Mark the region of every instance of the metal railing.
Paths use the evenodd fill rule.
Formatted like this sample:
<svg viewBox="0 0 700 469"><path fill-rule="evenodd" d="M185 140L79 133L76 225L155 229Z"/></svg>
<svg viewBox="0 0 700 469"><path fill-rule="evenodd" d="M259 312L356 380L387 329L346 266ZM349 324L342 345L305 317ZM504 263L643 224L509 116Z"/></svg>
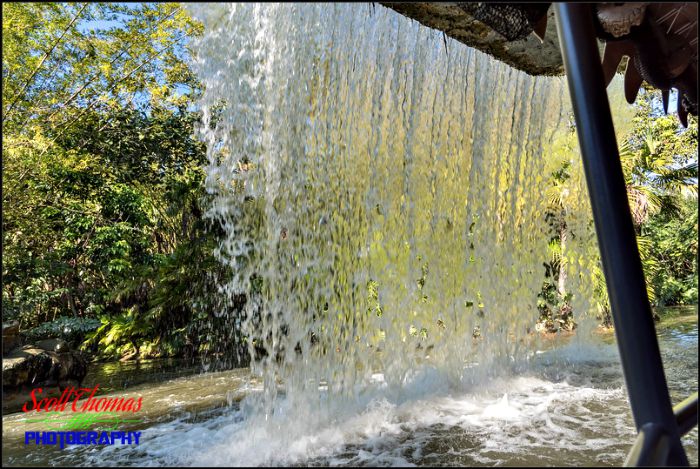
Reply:
<svg viewBox="0 0 700 469"><path fill-rule="evenodd" d="M682 436L686 434L698 425L698 392L696 392L674 407L674 413L680 434Z"/></svg>
<svg viewBox="0 0 700 469"><path fill-rule="evenodd" d="M640 259L622 171L594 28L591 4L575 3L554 3L558 35L575 116L578 135L603 267L607 285L617 341L632 411L638 433L638 437L624 465L665 465L688 466L688 459L679 438L697 424L697 393L673 409L671 403Z"/></svg>

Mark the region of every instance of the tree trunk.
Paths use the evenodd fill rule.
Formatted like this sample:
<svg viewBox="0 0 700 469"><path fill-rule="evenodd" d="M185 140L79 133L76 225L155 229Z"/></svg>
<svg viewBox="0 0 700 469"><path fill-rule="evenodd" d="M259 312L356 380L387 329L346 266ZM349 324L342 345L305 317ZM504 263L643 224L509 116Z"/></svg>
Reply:
<svg viewBox="0 0 700 469"><path fill-rule="evenodd" d="M70 308L74 317L78 317L78 314L74 299L72 293L71 289L72 290L69 286L67 289L67 297Z"/></svg>
<svg viewBox="0 0 700 469"><path fill-rule="evenodd" d="M559 264L558 281L557 290L560 297L563 300L566 294L566 283L567 277L565 257L564 257L566 248L567 234L566 223L562 221L559 228L559 232L561 255Z"/></svg>

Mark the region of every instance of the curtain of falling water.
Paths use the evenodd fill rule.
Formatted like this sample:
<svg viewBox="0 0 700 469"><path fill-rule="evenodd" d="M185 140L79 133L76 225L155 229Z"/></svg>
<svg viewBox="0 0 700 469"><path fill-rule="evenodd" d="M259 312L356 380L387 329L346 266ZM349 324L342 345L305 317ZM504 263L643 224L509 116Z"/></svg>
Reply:
<svg viewBox="0 0 700 469"><path fill-rule="evenodd" d="M204 21L205 33L195 46L198 58L195 67L206 88L202 102L209 156L208 190L216 196L210 214L221 222L227 234L217 254L233 270L233 282L222 286L222 295L247 294L243 327L254 359L253 369L265 378L264 410L271 412L280 380L292 402L319 398L319 383L326 383L331 394L351 396L361 391L374 372L382 372L389 389L399 389L421 365L440 369L455 383L476 379L465 365L472 363L505 363L526 352L523 340L538 317L536 302L542 283L550 231L545 221L546 147L552 141L564 111L561 79L531 77L450 39L446 48L441 35L382 7L354 4L190 5L196 18Z"/></svg>

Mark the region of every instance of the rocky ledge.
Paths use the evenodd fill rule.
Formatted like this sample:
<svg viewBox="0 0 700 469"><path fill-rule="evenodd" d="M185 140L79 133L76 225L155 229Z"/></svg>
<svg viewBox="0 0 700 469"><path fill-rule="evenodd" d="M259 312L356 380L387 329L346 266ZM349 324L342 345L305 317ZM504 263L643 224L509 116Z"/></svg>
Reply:
<svg viewBox="0 0 700 469"><path fill-rule="evenodd" d="M434 3L430 2L402 3L380 2L385 6L428 27L444 32L447 36L490 55L510 65L531 75L562 75L564 71L558 40L553 8L549 8L545 33L542 41L533 35L520 40L509 41L491 28L473 17L456 3Z"/></svg>
<svg viewBox="0 0 700 469"><path fill-rule="evenodd" d="M56 386L60 391L70 386L80 386L87 372L87 361L79 351L71 350L67 343L60 339L47 339L15 348L3 357L2 379L3 383L3 413L14 410L18 401L25 402L31 389L39 387L51 388Z"/></svg>

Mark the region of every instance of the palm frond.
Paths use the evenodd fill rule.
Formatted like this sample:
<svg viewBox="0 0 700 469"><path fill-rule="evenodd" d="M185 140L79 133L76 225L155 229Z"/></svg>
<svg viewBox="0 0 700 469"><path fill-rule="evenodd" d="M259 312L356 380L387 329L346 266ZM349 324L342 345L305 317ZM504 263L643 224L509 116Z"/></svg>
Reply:
<svg viewBox="0 0 700 469"><path fill-rule="evenodd" d="M678 168L666 168L662 171L659 172L655 182L660 186L667 188L673 192L679 192L685 187L696 194L698 189L697 183L698 175L698 164L696 160L686 165Z"/></svg>
<svg viewBox="0 0 700 469"><path fill-rule="evenodd" d="M628 185L627 188L628 201L635 225L639 226L646 222L650 217L658 212L662 205L660 197L652 189L647 186L635 185Z"/></svg>

